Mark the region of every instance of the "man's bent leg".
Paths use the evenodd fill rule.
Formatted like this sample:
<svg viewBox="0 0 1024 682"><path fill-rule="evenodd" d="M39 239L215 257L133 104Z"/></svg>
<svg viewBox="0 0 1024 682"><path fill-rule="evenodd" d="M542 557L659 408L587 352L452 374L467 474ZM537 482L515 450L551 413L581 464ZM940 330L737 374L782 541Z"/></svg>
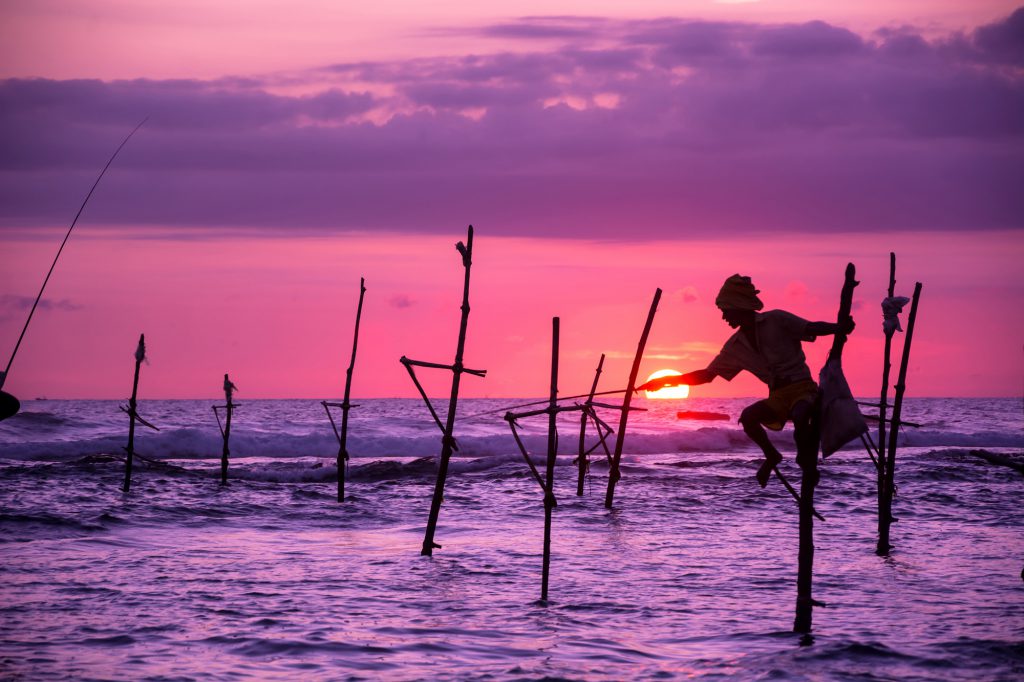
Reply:
<svg viewBox="0 0 1024 682"><path fill-rule="evenodd" d="M793 408L791 415L794 426L794 438L797 450L797 463L805 472L809 470L814 471L817 475L817 468L811 465L816 463L818 451L818 441L820 437L817 426L816 412L818 408L817 401L807 401L799 401Z"/></svg>
<svg viewBox="0 0 1024 682"><path fill-rule="evenodd" d="M756 476L761 487L766 487L773 468L782 460L782 456L770 441L762 424L776 421L778 418L765 401L760 401L744 408L739 420L747 436L761 448L765 456L765 461L759 469Z"/></svg>

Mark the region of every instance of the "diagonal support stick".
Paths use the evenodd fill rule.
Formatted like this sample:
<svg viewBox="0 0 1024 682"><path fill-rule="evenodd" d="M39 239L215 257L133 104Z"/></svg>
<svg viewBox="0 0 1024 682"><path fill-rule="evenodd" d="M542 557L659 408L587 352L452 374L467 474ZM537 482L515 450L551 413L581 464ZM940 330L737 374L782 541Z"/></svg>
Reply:
<svg viewBox="0 0 1024 682"><path fill-rule="evenodd" d="M646 344L661 296L662 291L659 287L655 293L637 349L631 370L627 389L624 395L623 404L617 436L614 455L611 464L605 502L605 507L610 509L612 506L616 484L620 477L619 467L624 443L631 399L636 386L636 381Z"/></svg>

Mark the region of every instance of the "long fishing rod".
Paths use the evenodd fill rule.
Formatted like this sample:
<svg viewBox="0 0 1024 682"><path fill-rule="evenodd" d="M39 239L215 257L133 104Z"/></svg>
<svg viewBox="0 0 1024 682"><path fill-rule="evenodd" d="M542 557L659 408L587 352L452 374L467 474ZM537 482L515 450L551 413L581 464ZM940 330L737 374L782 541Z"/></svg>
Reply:
<svg viewBox="0 0 1024 682"><path fill-rule="evenodd" d="M501 408L494 410L477 413L461 418L464 420L484 416L502 413L515 409L549 403L550 399L540 400ZM619 389L600 392L558 397L557 401L569 400L594 396L621 394L627 393L630 389Z"/></svg>
<svg viewBox="0 0 1024 682"><path fill-rule="evenodd" d="M40 301L46 286L65 245L71 233L89 200L101 180L121 150L135 133L148 119L148 115L127 135L114 152L99 174L96 180L82 203L63 240L51 265L33 305L10 358L4 371L0 376L0 388L2 388L35 311Z"/></svg>

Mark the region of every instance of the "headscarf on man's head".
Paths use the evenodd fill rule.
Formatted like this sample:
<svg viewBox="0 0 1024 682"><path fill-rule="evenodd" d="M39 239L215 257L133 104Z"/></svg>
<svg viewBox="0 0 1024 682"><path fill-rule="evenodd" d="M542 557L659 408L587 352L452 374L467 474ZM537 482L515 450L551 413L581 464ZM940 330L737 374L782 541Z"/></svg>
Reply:
<svg viewBox="0 0 1024 682"><path fill-rule="evenodd" d="M761 292L753 286L750 276L735 274L727 279L723 285L715 300L716 306L723 310L728 309L758 311L764 307L762 302L756 295Z"/></svg>

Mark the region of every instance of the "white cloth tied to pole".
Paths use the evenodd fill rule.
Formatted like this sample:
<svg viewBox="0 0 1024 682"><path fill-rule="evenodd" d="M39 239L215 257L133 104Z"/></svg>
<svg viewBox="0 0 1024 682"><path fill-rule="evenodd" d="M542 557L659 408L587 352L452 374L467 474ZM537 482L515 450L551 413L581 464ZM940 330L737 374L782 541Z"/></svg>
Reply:
<svg viewBox="0 0 1024 682"><path fill-rule="evenodd" d="M868 426L857 405L843 373L840 360L830 358L820 372L819 381L821 396L821 443L823 456L827 457L868 431Z"/></svg>
<svg viewBox="0 0 1024 682"><path fill-rule="evenodd" d="M886 297L881 303L883 314L883 329L886 336L891 336L896 331L903 331L898 316L902 309L911 299L903 296Z"/></svg>

